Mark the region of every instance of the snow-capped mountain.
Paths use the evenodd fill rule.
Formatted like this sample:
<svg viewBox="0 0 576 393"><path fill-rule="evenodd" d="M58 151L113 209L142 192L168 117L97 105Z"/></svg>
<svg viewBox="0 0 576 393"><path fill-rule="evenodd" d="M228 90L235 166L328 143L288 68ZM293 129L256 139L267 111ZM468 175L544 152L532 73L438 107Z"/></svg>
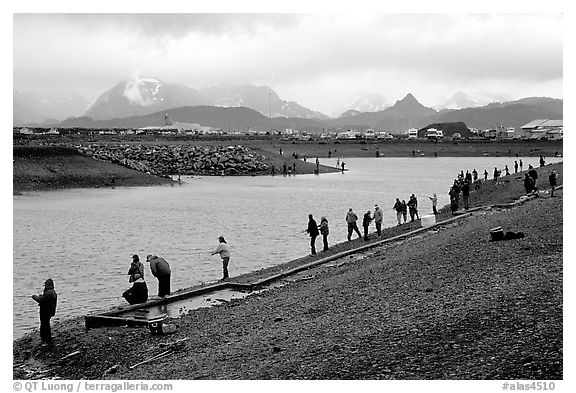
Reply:
<svg viewBox="0 0 576 393"><path fill-rule="evenodd" d="M352 98L349 102L342 106L332 114L336 117L339 117L352 110L358 112L376 112L381 111L389 107L390 104L386 98L380 94L376 93L370 93Z"/></svg>
<svg viewBox="0 0 576 393"><path fill-rule="evenodd" d="M100 120L116 118L121 118L152 113L163 110L177 107L203 105L210 105L209 101L193 89L184 85L164 82L156 78L135 76L119 83L111 89L104 92L89 109L85 115L95 120Z"/></svg>
<svg viewBox="0 0 576 393"><path fill-rule="evenodd" d="M472 96L461 91L457 91L450 96L446 98L443 104L434 107L436 110L453 109L474 108L484 106L496 102L505 102L511 99L509 95L505 94L492 94L484 92L475 92Z"/></svg>
<svg viewBox="0 0 576 393"><path fill-rule="evenodd" d="M215 106L228 107L245 107L253 109L266 116L273 117L296 117L306 119L327 119L327 116L319 112L304 107L293 101L286 101L280 98L274 90L267 86L256 86L249 84L244 85L214 86L200 89L200 93Z"/></svg>

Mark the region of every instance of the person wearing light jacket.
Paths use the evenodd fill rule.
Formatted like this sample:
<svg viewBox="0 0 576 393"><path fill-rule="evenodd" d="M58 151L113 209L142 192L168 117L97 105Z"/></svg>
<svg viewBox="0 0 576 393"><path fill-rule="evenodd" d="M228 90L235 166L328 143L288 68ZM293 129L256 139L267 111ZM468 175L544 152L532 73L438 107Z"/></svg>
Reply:
<svg viewBox="0 0 576 393"><path fill-rule="evenodd" d="M375 208L373 215L373 220L374 220L378 236L381 236L381 228L383 219L383 215L382 211L376 203Z"/></svg>
<svg viewBox="0 0 576 393"><path fill-rule="evenodd" d="M212 255L219 254L222 260L223 268L223 276L222 280L228 280L229 278L228 266L231 254L229 245L227 243L224 237L220 235L219 239L219 244L217 248L210 254Z"/></svg>

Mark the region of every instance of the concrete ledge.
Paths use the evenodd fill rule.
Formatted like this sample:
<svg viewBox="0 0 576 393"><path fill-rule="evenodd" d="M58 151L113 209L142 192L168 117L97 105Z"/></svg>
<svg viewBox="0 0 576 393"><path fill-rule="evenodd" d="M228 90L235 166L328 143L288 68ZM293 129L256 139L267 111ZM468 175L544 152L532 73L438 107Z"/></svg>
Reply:
<svg viewBox="0 0 576 393"><path fill-rule="evenodd" d="M477 211L498 208L511 208L537 198L537 193L510 203L481 206L456 212L454 217L442 221L425 228L420 228L389 238L374 241L355 248L337 253L261 279L252 283L241 283L222 281L199 288L181 290L163 298L155 299L145 303L117 308L105 312L93 313L85 316L86 328L105 326L140 325L146 325L148 322L147 318L123 317L117 316L128 311L136 310L164 304L224 289L251 291L262 287L288 276L344 257L421 233L442 226L449 224L470 216ZM561 185L555 189L562 189Z"/></svg>

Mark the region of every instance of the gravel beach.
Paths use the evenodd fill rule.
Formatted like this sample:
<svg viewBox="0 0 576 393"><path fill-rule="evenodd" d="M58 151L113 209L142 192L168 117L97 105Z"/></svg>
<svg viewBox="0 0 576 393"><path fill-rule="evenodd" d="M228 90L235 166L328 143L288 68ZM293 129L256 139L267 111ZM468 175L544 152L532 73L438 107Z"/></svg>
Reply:
<svg viewBox="0 0 576 393"><path fill-rule="evenodd" d="M86 330L82 316L53 325L54 347L42 347L36 330L13 343L13 379L61 378L70 379L375 379L383 380L532 379L563 379L563 190L558 190L556 198L548 195L547 174L552 169L558 170L562 184L562 163L539 168L540 196L516 206L474 211L470 216L399 241L377 246L301 273L279 287L215 306L191 311L185 316L171 321L178 331L170 336L152 336L146 327L101 328ZM522 194L520 173L496 183L489 181L471 195L472 206L511 202ZM525 238L505 241L490 241L490 229L500 226L506 231L524 232ZM285 265L256 272L233 280L252 280L281 269L311 261L313 257L305 257ZM415 229L420 224L414 223L384 230L384 238ZM331 253L366 243L357 240L333 246ZM129 368L135 364L168 350L168 354L152 362ZM451 217L444 207L437 220Z"/></svg>

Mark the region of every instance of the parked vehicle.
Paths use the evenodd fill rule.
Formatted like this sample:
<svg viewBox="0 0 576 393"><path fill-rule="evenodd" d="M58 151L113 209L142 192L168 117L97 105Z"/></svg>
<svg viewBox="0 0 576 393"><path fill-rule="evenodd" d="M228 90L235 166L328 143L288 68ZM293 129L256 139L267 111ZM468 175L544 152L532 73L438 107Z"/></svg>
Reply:
<svg viewBox="0 0 576 393"><path fill-rule="evenodd" d="M374 130L372 129L368 129L367 131L366 129L365 136L364 134L365 139L374 139L376 138L376 134Z"/></svg>
<svg viewBox="0 0 576 393"><path fill-rule="evenodd" d="M337 134L336 139L355 139L355 133L352 131L347 131L345 132L341 132Z"/></svg>
<svg viewBox="0 0 576 393"><path fill-rule="evenodd" d="M434 128L429 128L426 132L426 137L429 139L440 139L444 137L443 132L442 130L438 130Z"/></svg>
<svg viewBox="0 0 576 393"><path fill-rule="evenodd" d="M410 128L408 131L408 139L417 139L418 137L418 130L415 128Z"/></svg>
<svg viewBox="0 0 576 393"><path fill-rule="evenodd" d="M462 139L461 134L459 133L454 133L452 137L453 140L458 140Z"/></svg>

